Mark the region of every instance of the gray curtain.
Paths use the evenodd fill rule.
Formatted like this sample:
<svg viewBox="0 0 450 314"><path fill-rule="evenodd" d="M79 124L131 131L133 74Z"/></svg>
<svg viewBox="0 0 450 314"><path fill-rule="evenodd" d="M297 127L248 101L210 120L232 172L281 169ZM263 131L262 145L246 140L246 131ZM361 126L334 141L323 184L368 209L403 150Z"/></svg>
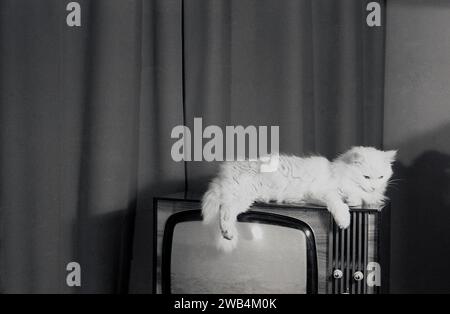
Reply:
<svg viewBox="0 0 450 314"><path fill-rule="evenodd" d="M298 154L316 152L330 157L354 144L382 145L384 27L370 29L365 23L367 1L353 0L209 0L80 0L82 11L82 27L69 28L66 24L65 0L0 0L0 292L27 292L102 293L127 291L129 281L131 293L151 291L152 196L183 190L187 181L189 189L202 191L218 165L204 162L175 163L171 158L171 131L174 126L185 123L192 128L193 117L203 117L204 124L229 125L280 125L280 151ZM72 261L80 262L82 269L82 287L76 288L66 286L66 264Z"/></svg>
<svg viewBox="0 0 450 314"><path fill-rule="evenodd" d="M170 157L170 132L173 126L182 124L179 62L178 37L171 36L180 28L176 23L179 15L178 2L167 3L172 19L158 17L158 31L154 27L154 16L158 15L151 2L130 0L107 0L79 1L82 9L82 28L66 27L66 1L52 1L0 0L0 61L0 187L0 292L16 292L63 293L96 292L107 293L125 291L128 280L128 261L130 257L130 234L135 210L139 205L138 218L148 224L145 229L140 228L137 237L143 243L136 257L150 255L146 261L151 261L151 230L142 234L141 230L148 230L152 195L183 189L184 165L173 162ZM66 265L73 260L81 264L81 288L66 286ZM151 264L146 264L138 276L149 285ZM165 33L157 34L166 26Z"/></svg>
<svg viewBox="0 0 450 314"><path fill-rule="evenodd" d="M193 130L193 117L203 117L203 125L280 125L280 151L293 154L318 153L331 157L355 144L382 146L384 52L384 27L367 27L366 21L368 1L354 0L285 0L281 1L267 0L221 1L187 0L185 4L185 25L186 95L187 125ZM191 162L187 164L189 185L193 189L204 190L207 181L216 168L215 163Z"/></svg>

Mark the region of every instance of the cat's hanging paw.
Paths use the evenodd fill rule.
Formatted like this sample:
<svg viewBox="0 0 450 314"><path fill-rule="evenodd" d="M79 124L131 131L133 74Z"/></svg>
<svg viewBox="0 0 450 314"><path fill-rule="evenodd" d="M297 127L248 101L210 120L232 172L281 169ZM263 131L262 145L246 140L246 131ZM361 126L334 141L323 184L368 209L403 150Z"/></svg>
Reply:
<svg viewBox="0 0 450 314"><path fill-rule="evenodd" d="M226 252L230 252L237 246L238 234L236 226L236 217L232 217L229 213L225 211L221 211L220 216L220 220L219 224L221 233L218 235L218 239L216 241L217 248L222 251Z"/></svg>
<svg viewBox="0 0 450 314"><path fill-rule="evenodd" d="M234 237L235 239L236 233L235 227L227 223L221 223L221 232L223 237L228 240L233 240Z"/></svg>
<svg viewBox="0 0 450 314"><path fill-rule="evenodd" d="M236 223L236 219L232 217L231 216L228 212L221 210L220 215L220 228L222 236L227 240L233 240L237 235Z"/></svg>
<svg viewBox="0 0 450 314"><path fill-rule="evenodd" d="M346 229L348 226L349 228L351 218L350 216L350 212L348 211L342 211L334 214L334 218L336 223L341 229Z"/></svg>
<svg viewBox="0 0 450 314"><path fill-rule="evenodd" d="M346 204L342 204L342 205L335 209L332 213L335 221L338 226L343 229L349 227L351 219L350 213L347 205Z"/></svg>

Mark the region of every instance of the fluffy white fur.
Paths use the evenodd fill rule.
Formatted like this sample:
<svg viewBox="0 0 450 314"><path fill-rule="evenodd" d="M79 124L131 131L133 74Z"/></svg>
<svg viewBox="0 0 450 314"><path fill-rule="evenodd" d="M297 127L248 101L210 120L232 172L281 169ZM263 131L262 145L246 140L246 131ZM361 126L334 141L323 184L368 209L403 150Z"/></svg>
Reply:
<svg viewBox="0 0 450 314"><path fill-rule="evenodd" d="M370 147L354 147L332 161L323 157L317 156L303 158L299 157L280 155L279 164L275 172L260 172L262 161L242 161L224 162L221 166L219 174L211 183L202 200L202 208L203 220L205 224L217 223L218 236L217 241L218 248L229 251L236 246L238 237L236 226L237 215L248 210L254 201L305 202L326 206L340 228L347 228L350 223L349 206L361 206L365 208L380 207L385 200L385 192L392 173L392 164L396 155L396 151L383 151Z"/></svg>

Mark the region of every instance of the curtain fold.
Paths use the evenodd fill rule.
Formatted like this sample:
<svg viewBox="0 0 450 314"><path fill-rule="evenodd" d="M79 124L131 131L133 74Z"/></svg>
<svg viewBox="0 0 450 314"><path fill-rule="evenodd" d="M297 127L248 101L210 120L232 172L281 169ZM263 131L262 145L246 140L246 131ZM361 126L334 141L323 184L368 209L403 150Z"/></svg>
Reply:
<svg viewBox="0 0 450 314"><path fill-rule="evenodd" d="M82 27L67 27L66 22L66 2L57 0L0 0L0 292L61 293L124 292L130 283L130 292L150 292L152 276L152 197L182 190L186 179L191 190L203 191L218 165L213 162L174 162L171 157L171 129L184 123L193 130L193 117L203 117L203 125L256 125L280 125L280 151L297 154L320 153L330 157L354 144L381 146L384 28L369 28L365 23L367 1L351 0L209 0L80 0ZM66 265L73 261L81 264L81 287L69 287L66 283Z"/></svg>
<svg viewBox="0 0 450 314"><path fill-rule="evenodd" d="M260 0L229 1L225 0L204 1L200 0L187 0L186 5L185 29L186 59L186 123L192 131L194 117L202 117L204 126L211 125L280 126L280 152L298 154L319 153L331 158L353 145L369 145L381 147L382 143L384 48L384 27L368 27L366 21L368 1L352 0L335 1L327 0L286 0L282 1ZM203 192L208 181L215 172L217 164L208 162L188 162L189 187Z"/></svg>
<svg viewBox="0 0 450 314"><path fill-rule="evenodd" d="M135 223L133 262L131 270L130 291L134 293L150 293L152 289L153 212L153 197L184 190L185 181L184 163L172 161L171 155L172 141L170 137L172 129L178 125L183 125L182 70L181 1L177 0L142 1L142 60L141 83L141 101L139 122L139 153L137 213Z"/></svg>
<svg viewBox="0 0 450 314"><path fill-rule="evenodd" d="M3 292L118 292L120 268L123 264L121 252L126 228L127 215L134 207L137 192L138 130L140 100L141 42L141 1L80 1L82 9L82 28L70 28L65 25L65 1L1 1L2 24L1 97L1 150L2 154L1 165L1 287ZM79 289L66 286L66 264L73 261L81 265L82 285Z"/></svg>

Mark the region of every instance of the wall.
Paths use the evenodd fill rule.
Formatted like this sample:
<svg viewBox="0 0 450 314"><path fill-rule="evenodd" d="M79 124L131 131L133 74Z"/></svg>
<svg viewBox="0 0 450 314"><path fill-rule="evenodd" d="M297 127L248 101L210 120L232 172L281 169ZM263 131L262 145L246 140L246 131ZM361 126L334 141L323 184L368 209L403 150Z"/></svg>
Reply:
<svg viewBox="0 0 450 314"><path fill-rule="evenodd" d="M399 180L391 192L393 205L392 224L391 292L450 292L450 276L448 270L450 263L450 85L450 1L426 0L388 0L387 6L385 118L384 140L385 148L399 148L399 162L396 166L396 175Z"/></svg>

